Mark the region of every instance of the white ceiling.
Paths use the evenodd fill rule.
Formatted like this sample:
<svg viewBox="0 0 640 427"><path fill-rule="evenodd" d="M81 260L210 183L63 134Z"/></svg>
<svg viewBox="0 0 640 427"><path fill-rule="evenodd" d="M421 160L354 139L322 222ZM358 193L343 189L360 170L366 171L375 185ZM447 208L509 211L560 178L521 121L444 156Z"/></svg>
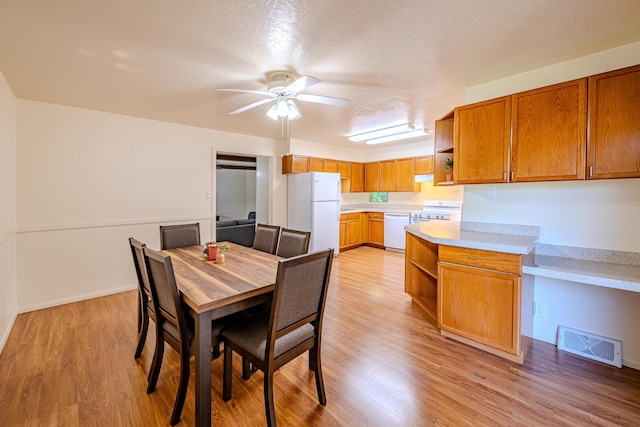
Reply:
<svg viewBox="0 0 640 427"><path fill-rule="evenodd" d="M364 149L364 144L348 142L347 135L407 122L432 128L434 121L452 109L466 87L597 52L640 40L640 0L332 0L306 1L284 0L106 0L1 0L0 5L0 69L17 97L276 139L281 139L281 125L265 116L269 103L234 116L227 113L261 99L261 95L216 91L217 87L266 90L266 74L277 69L317 77L322 82L308 89L306 93L350 99L346 108L297 101L303 117L291 123L291 138Z"/></svg>

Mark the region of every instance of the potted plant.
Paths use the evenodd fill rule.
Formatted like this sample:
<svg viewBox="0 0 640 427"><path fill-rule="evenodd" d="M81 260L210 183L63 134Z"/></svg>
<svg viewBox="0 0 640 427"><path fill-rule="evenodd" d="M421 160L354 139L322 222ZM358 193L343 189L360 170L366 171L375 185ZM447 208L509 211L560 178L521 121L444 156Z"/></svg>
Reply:
<svg viewBox="0 0 640 427"><path fill-rule="evenodd" d="M227 252L230 246L231 245L227 242L222 242L218 244L219 250L219 252L215 261L217 263L223 263L225 260L225 252Z"/></svg>
<svg viewBox="0 0 640 427"><path fill-rule="evenodd" d="M446 181L452 181L453 159L448 158L447 159L443 161L443 166L446 170L450 172L446 174Z"/></svg>

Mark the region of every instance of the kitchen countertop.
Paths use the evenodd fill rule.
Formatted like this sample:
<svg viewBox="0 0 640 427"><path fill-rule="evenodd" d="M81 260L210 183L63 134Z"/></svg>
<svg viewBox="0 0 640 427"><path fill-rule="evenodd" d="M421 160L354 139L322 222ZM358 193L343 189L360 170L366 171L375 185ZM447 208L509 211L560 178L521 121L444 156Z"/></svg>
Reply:
<svg viewBox="0 0 640 427"><path fill-rule="evenodd" d="M468 223L457 221L429 221L422 223L404 226L406 231L432 243L468 248L518 254L528 254L534 249L538 239L538 235L520 234L524 232L534 232L538 227L525 226L525 229L513 228L518 226L507 225L506 233L498 232L498 228L492 227L487 228L488 231L482 231L482 227L471 226L479 223Z"/></svg>
<svg viewBox="0 0 640 427"><path fill-rule="evenodd" d="M341 214L368 212L383 213L401 213L408 214L413 211L422 210L422 205L405 205L393 204L373 203L368 204L344 205L341 208Z"/></svg>
<svg viewBox="0 0 640 427"><path fill-rule="evenodd" d="M530 263L523 265L522 273L532 275L636 292L640 292L640 253L542 244L538 242L539 228L534 226L446 221L431 221L423 223L405 226L406 231L423 239L437 244L525 255L535 250L535 255Z"/></svg>

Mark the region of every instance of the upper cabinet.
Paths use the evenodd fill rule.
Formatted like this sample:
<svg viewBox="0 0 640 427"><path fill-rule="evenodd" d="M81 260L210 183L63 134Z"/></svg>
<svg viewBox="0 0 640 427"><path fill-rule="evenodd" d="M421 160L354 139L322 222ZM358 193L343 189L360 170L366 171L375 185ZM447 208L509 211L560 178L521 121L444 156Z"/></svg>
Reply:
<svg viewBox="0 0 640 427"><path fill-rule="evenodd" d="M388 160L379 162L379 187L378 191L384 192L388 192L401 191L396 189L395 181L396 171L396 165L395 160Z"/></svg>
<svg viewBox="0 0 640 427"><path fill-rule="evenodd" d="M434 160L432 155L425 156L415 157L414 162L414 171L415 175L432 174L433 172L433 164Z"/></svg>
<svg viewBox="0 0 640 427"><path fill-rule="evenodd" d="M419 183L415 183L415 175L417 174L415 171L415 158L407 158L403 159L395 159L395 191L402 192L419 192L421 188Z"/></svg>
<svg viewBox="0 0 640 427"><path fill-rule="evenodd" d="M369 163L364 163L364 191L369 192L375 192L380 191L379 180L379 162L373 162Z"/></svg>
<svg viewBox="0 0 640 427"><path fill-rule="evenodd" d="M309 157L299 155L291 154L282 157L282 174L303 173L309 172Z"/></svg>
<svg viewBox="0 0 640 427"><path fill-rule="evenodd" d="M588 179L613 178L625 178L640 177L640 65L589 77L588 85L589 119L589 134L587 155Z"/></svg>
<svg viewBox="0 0 640 427"><path fill-rule="evenodd" d="M445 161L453 159L454 143L453 133L454 129L454 111L446 116L435 122L434 151L435 149L433 170L434 176L434 185L448 185L453 184L453 180L452 175L453 171L445 167Z"/></svg>
<svg viewBox="0 0 640 427"><path fill-rule="evenodd" d="M510 182L533 181L569 180L585 179L586 117L587 113L586 78L572 81L512 95L512 129Z"/></svg>
<svg viewBox="0 0 640 427"><path fill-rule="evenodd" d="M365 183L364 178L364 163L351 163L351 167L350 192L364 192L364 187Z"/></svg>
<svg viewBox="0 0 640 427"><path fill-rule="evenodd" d="M640 177L640 65L579 79L456 108L453 113L436 122L434 182L441 185L448 183L442 161L453 157L453 180L455 184L549 181Z"/></svg>
<svg viewBox="0 0 640 427"><path fill-rule="evenodd" d="M507 182L508 178L511 119L511 96L504 97L455 108L454 113L454 148L453 159L454 165L453 176L455 184L487 183L496 183Z"/></svg>

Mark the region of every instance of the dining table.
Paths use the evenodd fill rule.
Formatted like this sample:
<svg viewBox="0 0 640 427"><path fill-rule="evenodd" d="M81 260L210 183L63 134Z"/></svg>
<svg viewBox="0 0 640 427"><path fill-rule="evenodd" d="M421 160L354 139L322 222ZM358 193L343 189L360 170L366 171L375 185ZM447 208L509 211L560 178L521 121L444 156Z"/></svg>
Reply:
<svg viewBox="0 0 640 427"><path fill-rule="evenodd" d="M162 250L163 254L170 255L178 288L191 316L195 319L195 418L197 426L211 426L211 324L214 320L266 302L271 300L276 279L279 257L275 255L239 245L231 245L224 255L224 262L208 260L203 253L203 246L194 246Z"/></svg>

